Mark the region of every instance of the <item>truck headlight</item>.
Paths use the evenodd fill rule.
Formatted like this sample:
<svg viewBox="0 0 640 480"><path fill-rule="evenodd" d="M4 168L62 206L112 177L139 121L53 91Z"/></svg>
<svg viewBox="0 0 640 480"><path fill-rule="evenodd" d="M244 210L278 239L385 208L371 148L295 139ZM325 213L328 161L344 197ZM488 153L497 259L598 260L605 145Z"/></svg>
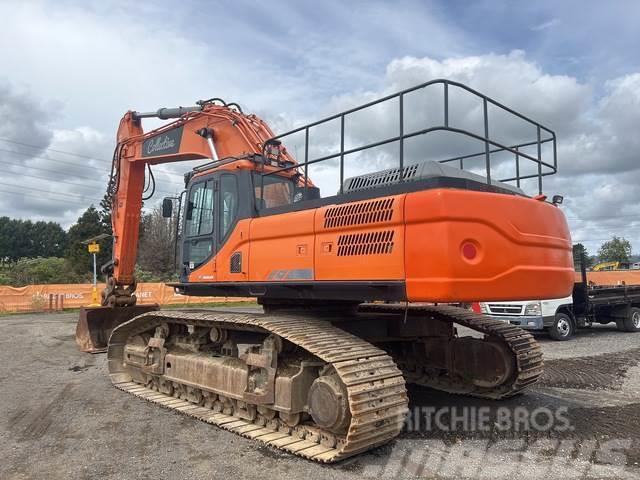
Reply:
<svg viewBox="0 0 640 480"><path fill-rule="evenodd" d="M532 303L528 303L525 307L524 315L526 315L537 316L541 314L541 306L540 302L534 302Z"/></svg>
<svg viewBox="0 0 640 480"><path fill-rule="evenodd" d="M484 303L480 302L479 304L481 313L485 313L483 314L489 313L487 305Z"/></svg>

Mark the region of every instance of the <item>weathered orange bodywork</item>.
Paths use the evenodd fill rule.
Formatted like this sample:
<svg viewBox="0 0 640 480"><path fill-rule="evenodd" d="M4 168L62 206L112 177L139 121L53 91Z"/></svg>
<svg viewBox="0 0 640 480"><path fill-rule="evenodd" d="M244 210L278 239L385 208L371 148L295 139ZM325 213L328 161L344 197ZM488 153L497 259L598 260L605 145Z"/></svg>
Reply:
<svg viewBox="0 0 640 480"><path fill-rule="evenodd" d="M405 282L407 301L462 302L484 299L498 300L552 298L570 295L574 276L570 235L563 215L558 208L542 201L514 195L439 188L244 220L238 223L233 233L215 257L190 273L189 282L248 281L252 282L357 281L387 280ZM229 274L229 257L236 252L243 252L243 272ZM462 249L465 244L473 244L476 255L471 259L465 258Z"/></svg>
<svg viewBox="0 0 640 480"><path fill-rule="evenodd" d="M405 280L405 262L403 247L405 234L404 221L404 207L405 195L392 196L339 205L326 206L317 210L315 223L316 231L316 280L334 280L338 279L351 280Z"/></svg>
<svg viewBox="0 0 640 480"><path fill-rule="evenodd" d="M483 298L498 300L557 298L572 294L574 272L571 239L566 221L561 211L548 203L524 197L492 193L457 190L437 189L408 194L405 203L406 241L404 246L407 294L410 300L447 302L472 301ZM477 249L477 257L468 261L461 252L464 243L472 243Z"/></svg>
<svg viewBox="0 0 640 480"><path fill-rule="evenodd" d="M285 272L303 272L313 271L314 265L314 220L317 210L307 210L303 211L252 219L250 230L249 281L272 281L287 280ZM301 279L298 274L297 280L313 280L313 276Z"/></svg>

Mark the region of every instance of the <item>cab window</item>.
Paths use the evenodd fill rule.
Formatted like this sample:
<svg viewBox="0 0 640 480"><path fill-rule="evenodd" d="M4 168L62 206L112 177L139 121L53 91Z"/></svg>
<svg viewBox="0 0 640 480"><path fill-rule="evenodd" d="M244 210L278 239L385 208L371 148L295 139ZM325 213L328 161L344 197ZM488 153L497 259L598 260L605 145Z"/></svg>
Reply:
<svg viewBox="0 0 640 480"><path fill-rule="evenodd" d="M202 264L213 254L214 240L213 234L214 220L214 184L213 179L195 184L191 189L189 195L186 212L185 227L185 234L187 238L184 245L185 251L185 260L188 264L190 269L196 268Z"/></svg>
<svg viewBox="0 0 640 480"><path fill-rule="evenodd" d="M190 192L187 208L186 225L186 236L194 236L211 234L213 230L213 180L199 183L193 186Z"/></svg>
<svg viewBox="0 0 640 480"><path fill-rule="evenodd" d="M294 183L291 179L274 175L263 176L260 174L254 174L255 197L258 209L271 208L292 204L294 200L295 187Z"/></svg>
<svg viewBox="0 0 640 480"><path fill-rule="evenodd" d="M238 185L236 175L227 175L225 174L221 176L220 183L220 224L219 237L222 242L225 239L232 228L237 217L238 211Z"/></svg>

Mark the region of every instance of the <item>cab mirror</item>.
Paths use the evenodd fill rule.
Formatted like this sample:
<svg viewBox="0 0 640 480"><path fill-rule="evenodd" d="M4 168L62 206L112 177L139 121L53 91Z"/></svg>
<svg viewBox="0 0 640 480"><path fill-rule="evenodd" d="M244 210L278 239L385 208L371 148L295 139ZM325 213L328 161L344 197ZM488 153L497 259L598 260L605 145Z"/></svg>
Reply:
<svg viewBox="0 0 640 480"><path fill-rule="evenodd" d="M170 218L172 217L173 209L172 199L168 198L164 198L162 204L162 214L163 218Z"/></svg>
<svg viewBox="0 0 640 480"><path fill-rule="evenodd" d="M321 198L320 191L318 187L314 187L308 186L307 187L301 186L296 186L294 193L294 203L304 200L313 200Z"/></svg>
<svg viewBox="0 0 640 480"><path fill-rule="evenodd" d="M194 204L192 201L188 201L187 203L186 214L186 220L191 221L192 219L193 214Z"/></svg>

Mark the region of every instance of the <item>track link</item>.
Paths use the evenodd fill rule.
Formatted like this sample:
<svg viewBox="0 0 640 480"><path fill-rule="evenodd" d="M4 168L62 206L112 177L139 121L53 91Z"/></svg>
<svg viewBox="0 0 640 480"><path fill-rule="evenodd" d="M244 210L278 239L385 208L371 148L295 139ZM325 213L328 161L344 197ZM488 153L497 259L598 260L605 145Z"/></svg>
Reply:
<svg viewBox="0 0 640 480"><path fill-rule="evenodd" d="M365 313L390 313L402 315L424 315L426 320L433 319L463 326L478 332L505 345L513 355L515 363L515 372L507 382L495 388L484 388L462 383L450 377L433 377L412 372L404 372L407 382L432 388L450 393L468 395L483 398L497 399L506 398L517 394L536 383L543 373L543 358L541 348L532 335L522 329L502 321L493 319L462 308L445 305L393 304L364 304L359 307L359 311Z"/></svg>
<svg viewBox="0 0 640 480"><path fill-rule="evenodd" d="M109 373L114 386L136 396L265 444L315 461L327 463L335 462L381 445L395 438L401 431L408 408L408 400L403 376L391 357L377 347L322 320L289 316L258 316L208 311L172 311L168 312L152 312L138 316L115 329L110 339L108 353ZM292 428L280 424L264 425L223 413L157 391L132 381L123 364L124 346L130 337L159 325L164 322L182 323L197 326L223 325L229 327L251 327L275 334L304 349L332 366L346 387L351 420L346 434L331 445L323 440L323 431L316 426L308 424Z"/></svg>

